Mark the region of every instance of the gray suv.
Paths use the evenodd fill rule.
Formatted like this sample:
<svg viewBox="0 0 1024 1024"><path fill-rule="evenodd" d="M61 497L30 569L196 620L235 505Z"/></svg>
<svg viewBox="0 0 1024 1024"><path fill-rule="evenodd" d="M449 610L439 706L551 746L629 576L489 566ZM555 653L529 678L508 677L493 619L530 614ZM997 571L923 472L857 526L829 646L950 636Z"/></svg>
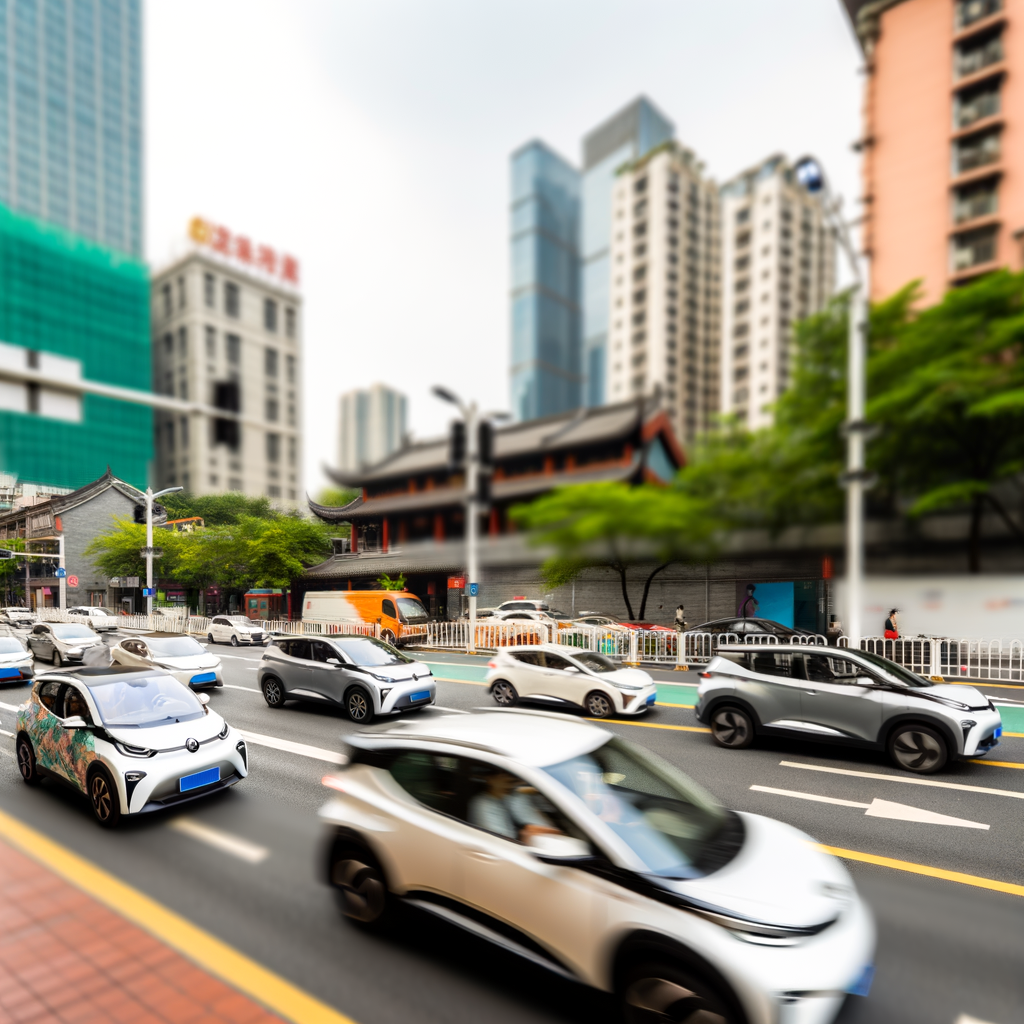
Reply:
<svg viewBox="0 0 1024 1024"><path fill-rule="evenodd" d="M749 746L757 735L774 735L884 750L899 769L925 774L940 771L949 759L979 757L996 747L1002 732L1001 718L990 700L973 687L932 682L884 658L867 652L790 644L722 646L701 675L696 713L699 720L710 726L714 741L720 746L737 749Z"/></svg>
<svg viewBox="0 0 1024 1024"><path fill-rule="evenodd" d="M288 700L337 705L343 708L352 721L366 723L375 716L410 710L435 703L436 685L429 667L408 657L382 641L367 636L335 636L322 638L302 637L278 637L265 652L258 667L258 683L268 706L277 710Z"/></svg>

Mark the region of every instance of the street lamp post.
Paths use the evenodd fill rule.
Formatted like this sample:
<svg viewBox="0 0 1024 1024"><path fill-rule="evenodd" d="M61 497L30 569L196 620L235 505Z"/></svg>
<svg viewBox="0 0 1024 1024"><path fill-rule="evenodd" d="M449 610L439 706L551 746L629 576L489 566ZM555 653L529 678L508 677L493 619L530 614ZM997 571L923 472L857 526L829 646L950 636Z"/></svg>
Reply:
<svg viewBox="0 0 1024 1024"><path fill-rule="evenodd" d="M155 493L148 486L145 493L146 505L146 546L144 550L146 561L147 616L152 616L153 604L153 526L152 521L153 503L155 499L167 494L184 490L180 485L166 488Z"/></svg>

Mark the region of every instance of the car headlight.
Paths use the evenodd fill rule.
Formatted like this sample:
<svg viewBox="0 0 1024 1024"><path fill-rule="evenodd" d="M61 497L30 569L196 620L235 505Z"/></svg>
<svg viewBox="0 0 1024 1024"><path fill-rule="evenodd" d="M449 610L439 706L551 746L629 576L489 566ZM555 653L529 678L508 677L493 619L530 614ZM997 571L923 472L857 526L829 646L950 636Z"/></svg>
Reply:
<svg viewBox="0 0 1024 1024"><path fill-rule="evenodd" d="M129 757L148 758L156 755L156 751L148 748L128 744L115 740L114 745L119 752Z"/></svg>
<svg viewBox="0 0 1024 1024"><path fill-rule="evenodd" d="M392 679L390 677L378 675L374 673L369 673L371 677L380 682L387 683L391 683Z"/></svg>
<svg viewBox="0 0 1024 1024"><path fill-rule="evenodd" d="M614 682L613 685L617 688L624 691L639 691L643 689L643 686L639 686L620 682Z"/></svg>
<svg viewBox="0 0 1024 1024"><path fill-rule="evenodd" d="M393 688L392 686L387 688L381 688L380 693L381 698L382 702L385 700Z"/></svg>
<svg viewBox="0 0 1024 1024"><path fill-rule="evenodd" d="M67 653L70 655L79 655L84 653L82 647L73 647L68 649Z"/></svg>
<svg viewBox="0 0 1024 1024"><path fill-rule="evenodd" d="M224 740L227 736L230 728L229 724L225 721L222 728L218 734L218 738Z"/></svg>

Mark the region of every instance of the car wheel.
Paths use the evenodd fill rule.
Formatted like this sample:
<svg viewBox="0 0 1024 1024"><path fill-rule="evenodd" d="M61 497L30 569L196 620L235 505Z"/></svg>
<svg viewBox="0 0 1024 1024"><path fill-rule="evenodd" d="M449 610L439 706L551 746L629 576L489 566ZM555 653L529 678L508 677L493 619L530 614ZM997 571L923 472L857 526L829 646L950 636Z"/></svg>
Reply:
<svg viewBox="0 0 1024 1024"><path fill-rule="evenodd" d="M213 644L215 643L212 633L208 633L208 643L212 645Z"/></svg>
<svg viewBox="0 0 1024 1024"><path fill-rule="evenodd" d="M113 828L117 826L121 816L119 796L112 778L107 770L102 766L95 769L89 777L87 785L88 795L95 818L100 825L107 828Z"/></svg>
<svg viewBox="0 0 1024 1024"><path fill-rule="evenodd" d="M718 709L712 715L710 724L713 741L720 746L733 749L742 749L750 746L754 738L753 724L749 715L738 707L731 706Z"/></svg>
<svg viewBox="0 0 1024 1024"><path fill-rule="evenodd" d="M696 972L679 965L667 963L641 964L626 973L621 990L622 1014L626 1024L648 1024L655 1021L676 1024L687 1022L705 1024L741 1024L745 1019L736 1004L735 998L705 980Z"/></svg>
<svg viewBox="0 0 1024 1024"><path fill-rule="evenodd" d="M232 647L239 647L239 641L237 635L233 633L230 642Z"/></svg>
<svg viewBox="0 0 1024 1024"><path fill-rule="evenodd" d="M262 692L266 702L270 708L278 709L284 706L285 698L282 683L275 677L269 676L264 679L262 686Z"/></svg>
<svg viewBox="0 0 1024 1024"><path fill-rule="evenodd" d="M366 850L357 846L348 846L336 849L333 855L330 870L330 882L336 889L339 908L347 919L366 929L383 930L390 924L395 912L394 900L389 892L383 872L375 858Z"/></svg>
<svg viewBox="0 0 1024 1024"><path fill-rule="evenodd" d="M614 711L614 707L610 698L602 692L595 691L587 695L584 702L584 706L586 710L592 717L599 718L608 718Z"/></svg>
<svg viewBox="0 0 1024 1024"><path fill-rule="evenodd" d="M389 629L384 629L381 633L381 640L386 643L392 646L397 646L397 639L395 633Z"/></svg>
<svg viewBox="0 0 1024 1024"><path fill-rule="evenodd" d="M373 707L371 699L366 691L360 687L352 687L345 696L345 710L350 720L357 723L369 722L373 716Z"/></svg>
<svg viewBox="0 0 1024 1024"><path fill-rule="evenodd" d="M27 736L23 735L18 738L16 752L19 771L24 782L31 786L37 786L41 780L37 768L34 750L31 742Z"/></svg>
<svg viewBox="0 0 1024 1024"><path fill-rule="evenodd" d="M922 725L910 724L896 728L889 739L888 752L891 760L897 768L921 774L930 774L940 771L947 762L948 754L946 742L936 730Z"/></svg>
<svg viewBox="0 0 1024 1024"><path fill-rule="evenodd" d="M517 703L519 698L516 690L512 684L504 680L498 680L492 685L491 692L493 698L497 704L503 707L514 707Z"/></svg>
<svg viewBox="0 0 1024 1024"><path fill-rule="evenodd" d="M55 648L53 652L52 659L52 664L56 667L61 667L62 663L61 655L59 650Z"/></svg>

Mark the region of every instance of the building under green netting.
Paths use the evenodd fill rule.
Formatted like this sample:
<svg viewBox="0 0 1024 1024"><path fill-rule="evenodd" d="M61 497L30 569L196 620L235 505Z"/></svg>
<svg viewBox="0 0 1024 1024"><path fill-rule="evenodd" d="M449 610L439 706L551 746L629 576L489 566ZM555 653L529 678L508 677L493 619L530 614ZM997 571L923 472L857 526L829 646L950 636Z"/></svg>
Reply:
<svg viewBox="0 0 1024 1024"><path fill-rule="evenodd" d="M0 342L81 361L82 378L143 391L152 390L149 315L150 297L148 267L132 258L95 245L62 229L14 213L0 205ZM145 488L152 454L152 413L147 406L84 394L80 422L50 419L38 414L0 410L0 471L15 473L22 480L51 486L76 488L103 475L108 465L120 479Z"/></svg>

